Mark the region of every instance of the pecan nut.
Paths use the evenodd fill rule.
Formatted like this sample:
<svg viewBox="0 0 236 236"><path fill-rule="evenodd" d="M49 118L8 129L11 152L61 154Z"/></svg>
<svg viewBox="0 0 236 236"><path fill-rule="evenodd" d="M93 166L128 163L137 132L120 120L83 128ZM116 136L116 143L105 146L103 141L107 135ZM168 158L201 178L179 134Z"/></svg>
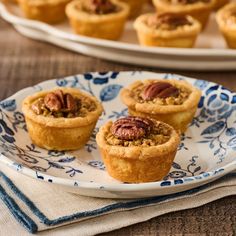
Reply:
<svg viewBox="0 0 236 236"><path fill-rule="evenodd" d="M61 110L62 109L62 105L60 101L60 100L56 94L52 92L53 93L48 93L44 98L44 102L46 107L51 111L53 112L57 112Z"/></svg>
<svg viewBox="0 0 236 236"><path fill-rule="evenodd" d="M109 0L88 0L83 2L83 9L88 12L94 14L108 14L116 11L116 5L114 4Z"/></svg>
<svg viewBox="0 0 236 236"><path fill-rule="evenodd" d="M46 107L52 112L58 112L63 110L69 112L73 112L77 110L78 108L77 102L76 101L74 97L70 94L64 94L62 90L56 90L52 92L47 94L44 98L44 102Z"/></svg>
<svg viewBox="0 0 236 236"><path fill-rule="evenodd" d="M76 111L77 109L77 104L75 100L71 94L65 94L65 108L70 111Z"/></svg>
<svg viewBox="0 0 236 236"><path fill-rule="evenodd" d="M156 98L160 98L175 97L179 95L179 89L172 85L172 84L165 82L156 82L150 84L144 88L141 94L142 99L146 101L155 99Z"/></svg>
<svg viewBox="0 0 236 236"><path fill-rule="evenodd" d="M111 128L111 133L117 138L123 140L131 141L132 140L136 140L143 137L147 136L152 130L154 125L152 121L146 118L127 116L129 117L119 119L115 122L113 124Z"/></svg>

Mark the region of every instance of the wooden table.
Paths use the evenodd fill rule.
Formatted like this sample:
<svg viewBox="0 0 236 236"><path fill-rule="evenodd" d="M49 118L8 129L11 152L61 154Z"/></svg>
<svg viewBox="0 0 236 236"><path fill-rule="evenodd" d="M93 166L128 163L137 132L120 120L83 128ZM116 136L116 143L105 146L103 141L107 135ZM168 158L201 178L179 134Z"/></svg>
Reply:
<svg viewBox="0 0 236 236"><path fill-rule="evenodd" d="M34 85L42 81L54 78L91 71L106 71L113 70L117 71L132 70L148 70L157 72L161 70L149 68L145 68L114 63L78 54L47 44L28 39L20 35L14 30L12 26L0 19L0 30L1 34L0 41L0 100L6 98L24 87ZM180 235L184 234L205 235L236 235L236 196L230 196L197 208L172 213L157 217L146 222L135 225L102 235L106 236L133 235L137 236L142 235ZM202 72L189 72L187 67L185 71L170 71L185 75L216 82L236 91L236 72L212 72L208 73Z"/></svg>

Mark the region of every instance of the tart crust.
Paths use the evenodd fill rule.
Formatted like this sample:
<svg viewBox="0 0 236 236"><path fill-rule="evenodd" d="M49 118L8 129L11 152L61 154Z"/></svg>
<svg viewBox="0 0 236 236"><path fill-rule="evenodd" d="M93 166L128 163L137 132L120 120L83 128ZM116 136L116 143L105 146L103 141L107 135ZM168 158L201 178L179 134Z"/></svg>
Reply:
<svg viewBox="0 0 236 236"><path fill-rule="evenodd" d="M161 180L165 176L167 175L170 169L177 151L180 140L179 134L171 127L169 125L165 124L170 130L170 139L165 143L160 145L147 147L137 146L128 147L112 145L109 145L106 140L106 134L110 132L110 129L112 125L111 121L101 127L96 137L97 143L100 149L102 157L108 172L112 177L123 182L134 183L149 182ZM156 121L156 125L161 122Z"/></svg>
<svg viewBox="0 0 236 236"><path fill-rule="evenodd" d="M75 0L68 4L66 8L66 14L69 19L72 28L76 34L92 37L113 40L119 39L123 31L125 23L129 13L129 8L127 4L116 0L112 0L110 1L121 9L117 12L107 14L99 15L88 13L82 10L80 10L83 0Z"/></svg>
<svg viewBox="0 0 236 236"><path fill-rule="evenodd" d="M192 120L197 109L198 104L201 96L201 91L188 83L184 81L174 80L170 80L154 79L156 80L151 80L137 81L132 84L128 87L122 89L121 94L121 99L124 104L128 106L128 110L130 115L144 117L162 121L172 126L177 130L180 130L183 134L186 130L188 125ZM133 89L140 85L147 85L154 81L167 82L173 85L181 88L182 87L186 88L190 93L188 97L182 104L176 105L162 105L157 103L151 102L140 102L136 100L133 95Z"/></svg>
<svg viewBox="0 0 236 236"><path fill-rule="evenodd" d="M66 5L72 0L17 0L21 9L24 13L25 17L31 19L40 21L52 24L58 23L66 19L65 10Z"/></svg>
<svg viewBox="0 0 236 236"><path fill-rule="evenodd" d="M191 25L186 25L175 28L177 29L171 30L153 29L146 24L146 22L148 18L153 16L155 14L151 13L147 13L149 14L140 15L142 16L138 17L134 23L134 28L136 29L139 41L141 45L148 46L171 47L181 47L186 48L193 47L194 44L197 37L201 30L201 26L198 21L191 17L192 16L187 16L188 21L191 22Z"/></svg>
<svg viewBox="0 0 236 236"><path fill-rule="evenodd" d="M229 3L229 0L215 0L214 10L218 10L219 9L228 3Z"/></svg>
<svg viewBox="0 0 236 236"><path fill-rule="evenodd" d="M215 0L209 0L209 3L197 2L197 3L182 5L183 4L176 5L178 4L172 5L174 4L169 3L165 0L153 0L153 3L159 13L165 13L165 12L183 15L190 15L194 18L198 20L202 25L202 29L204 29L204 28L207 23L210 13L214 6Z"/></svg>
<svg viewBox="0 0 236 236"><path fill-rule="evenodd" d="M233 3L228 4L224 7L219 10L216 15L216 18L219 28L225 39L229 48L236 49L236 22L231 24L227 24L226 21L229 16L230 16L230 12L234 11L236 14L236 3L231 2Z"/></svg>
<svg viewBox="0 0 236 236"><path fill-rule="evenodd" d="M143 6L147 1L148 0L120 0L123 2L127 3L129 5L130 9L129 18L135 18L141 13Z"/></svg>
<svg viewBox="0 0 236 236"><path fill-rule="evenodd" d="M90 95L84 93L77 89L69 88L65 88L59 87L64 93L68 93L75 97L86 97L90 99L96 106L95 110L90 112L84 117L66 118L62 117L58 118L53 117L49 117L42 115L38 115L33 111L31 107L32 103L38 99L38 98L46 96L48 93L58 89L58 88L48 91L42 91L28 97L24 99L22 106L22 110L25 116L28 131L30 136L32 140L37 146L50 150L73 150L78 149L84 146L87 141L88 141L97 121L103 110L101 105L96 98Z"/></svg>

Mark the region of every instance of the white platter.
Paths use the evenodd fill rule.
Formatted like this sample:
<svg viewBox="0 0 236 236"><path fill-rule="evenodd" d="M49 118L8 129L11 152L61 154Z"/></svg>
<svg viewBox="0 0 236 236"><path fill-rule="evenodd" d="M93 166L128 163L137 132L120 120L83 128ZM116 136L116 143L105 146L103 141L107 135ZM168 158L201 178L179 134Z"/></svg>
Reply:
<svg viewBox="0 0 236 236"><path fill-rule="evenodd" d="M20 91L0 103L0 161L17 171L32 178L61 186L62 189L78 194L90 196L112 198L136 198L156 196L174 193L194 188L214 180L236 169L236 160L235 156L236 146L236 95L223 87L213 83L171 74L159 74L148 72L107 72L105 73L89 73L82 75L77 75L59 79L47 81ZM108 120L114 120L127 114L127 108L120 102L119 95L120 89L138 79L146 79L158 78L186 80L203 91L202 97L195 118L182 139L175 159L169 174L162 181L139 184L127 184L116 181L107 174L96 145L95 135L99 127ZM27 96L40 90L53 88L57 86L63 86L80 88L98 97L104 106L105 112L98 122L95 130L90 140L83 149L71 152L60 152L43 150L32 144L27 132L25 121L21 109L21 102Z"/></svg>
<svg viewBox="0 0 236 236"><path fill-rule="evenodd" d="M41 40L81 53L109 60L132 64L162 68L166 68L192 70L236 70L236 50L227 49L224 40L219 31L214 18L214 13L211 17L208 26L198 39L195 48L189 49L150 47L142 47L138 45L136 34L132 26L132 22L128 22L123 36L120 41L112 41L85 37L73 34L69 26L68 22L52 26L48 25L44 23L23 18L21 13L16 5L10 4L5 5L0 2L0 15L7 21L11 23L16 27L18 31L26 36L34 39Z"/></svg>

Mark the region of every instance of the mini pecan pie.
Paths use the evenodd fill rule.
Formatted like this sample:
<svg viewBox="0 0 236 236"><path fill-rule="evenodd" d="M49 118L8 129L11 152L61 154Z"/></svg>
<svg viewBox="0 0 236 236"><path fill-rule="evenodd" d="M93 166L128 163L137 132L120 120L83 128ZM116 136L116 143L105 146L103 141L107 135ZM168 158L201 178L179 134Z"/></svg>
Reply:
<svg viewBox="0 0 236 236"><path fill-rule="evenodd" d="M215 0L153 0L153 2L159 14L160 13L165 13L165 12L182 15L190 15L201 23L203 28L204 28L207 22L212 9L213 9L215 2Z"/></svg>
<svg viewBox="0 0 236 236"><path fill-rule="evenodd" d="M59 23L60 22L66 19L65 10L66 5L72 0L17 0L21 9L26 17L30 19L41 21L51 24Z"/></svg>
<svg viewBox="0 0 236 236"><path fill-rule="evenodd" d="M201 96L201 91L184 81L174 80L163 80L159 79L157 80L151 80L137 81L131 84L129 87L122 89L121 94L121 98L124 104L128 106L129 114L131 115L151 118L165 122L172 126L177 130L180 130L181 132L185 132L195 113Z"/></svg>
<svg viewBox="0 0 236 236"><path fill-rule="evenodd" d="M141 12L144 5L147 1L148 0L119 0L128 4L130 8L129 18L134 18L138 16Z"/></svg>
<svg viewBox="0 0 236 236"><path fill-rule="evenodd" d="M170 169L177 150L178 145L180 140L179 135L171 126L163 122L147 119L149 118L134 117L131 116L119 119L113 123L109 122L100 128L96 138L99 147L107 170L110 175L116 179L124 182L135 183L148 182L161 180L165 176L167 175Z"/></svg>
<svg viewBox="0 0 236 236"><path fill-rule="evenodd" d="M228 4L217 12L216 19L219 27L227 43L228 47L233 48L231 49L236 49L236 3L235 3L231 2L233 3Z"/></svg>
<svg viewBox="0 0 236 236"><path fill-rule="evenodd" d="M61 88L48 91L41 91L24 99L22 109L25 116L28 132L33 142L40 147L50 150L73 150L83 147L90 137L98 119L102 112L102 107L95 97L84 93L77 89L69 88Z"/></svg>
<svg viewBox="0 0 236 236"><path fill-rule="evenodd" d="M214 10L218 10L219 9L228 3L229 3L229 0L215 0Z"/></svg>
<svg viewBox="0 0 236 236"><path fill-rule="evenodd" d="M140 44L147 46L174 47L193 47L198 34L201 30L201 26L199 22L190 16L184 16L166 13L160 14L160 15L149 13L141 16L137 18L134 24L134 28L136 29Z"/></svg>
<svg viewBox="0 0 236 236"><path fill-rule="evenodd" d="M117 40L121 35L123 31L125 23L129 13L129 8L127 4L120 2L116 0L76 0L67 5L66 9L66 13L70 21L70 23L75 33L86 36L113 40Z"/></svg>

